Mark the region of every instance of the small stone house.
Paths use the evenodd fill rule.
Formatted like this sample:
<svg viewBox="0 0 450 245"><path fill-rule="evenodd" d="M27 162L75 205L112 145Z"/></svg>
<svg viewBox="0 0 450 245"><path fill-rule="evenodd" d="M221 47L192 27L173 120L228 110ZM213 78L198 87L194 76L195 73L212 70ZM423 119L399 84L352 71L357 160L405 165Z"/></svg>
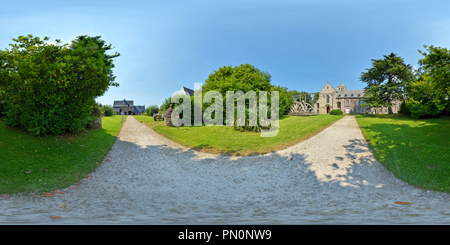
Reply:
<svg viewBox="0 0 450 245"><path fill-rule="evenodd" d="M137 105L139 106L134 106L134 113L132 114L137 115L144 115L145 113L145 106L143 106Z"/></svg>
<svg viewBox="0 0 450 245"><path fill-rule="evenodd" d="M134 106L134 102L132 100L128 100L124 99L125 100L118 100L114 101L113 108L115 114L120 116L123 111L125 115L143 115L145 112L145 106L143 106L137 105L139 106Z"/></svg>

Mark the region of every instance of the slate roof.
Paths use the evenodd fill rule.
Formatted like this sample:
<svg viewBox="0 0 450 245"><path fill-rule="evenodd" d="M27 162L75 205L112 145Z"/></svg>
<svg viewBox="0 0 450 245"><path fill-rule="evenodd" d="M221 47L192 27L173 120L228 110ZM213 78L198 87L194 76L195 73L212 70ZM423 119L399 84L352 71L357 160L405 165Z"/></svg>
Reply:
<svg viewBox="0 0 450 245"><path fill-rule="evenodd" d="M190 96L194 95L194 90L187 88L183 86L181 89L181 91L182 91L186 92Z"/></svg>
<svg viewBox="0 0 450 245"><path fill-rule="evenodd" d="M130 105L128 106L133 106L133 102L132 100L128 100L128 101L124 99L125 100L118 100L114 101L114 105L112 106L125 106Z"/></svg>
<svg viewBox="0 0 450 245"><path fill-rule="evenodd" d="M145 106L141 106L137 105L139 106L134 106L134 112L140 113L144 113L145 111Z"/></svg>
<svg viewBox="0 0 450 245"><path fill-rule="evenodd" d="M337 97L340 98L360 98L364 97L364 90L347 90L345 91L338 91Z"/></svg>

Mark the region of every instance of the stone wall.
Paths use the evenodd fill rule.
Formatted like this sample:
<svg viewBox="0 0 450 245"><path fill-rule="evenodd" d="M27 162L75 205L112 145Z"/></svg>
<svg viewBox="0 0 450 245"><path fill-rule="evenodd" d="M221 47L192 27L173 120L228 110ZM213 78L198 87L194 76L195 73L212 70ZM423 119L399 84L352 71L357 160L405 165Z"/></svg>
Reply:
<svg viewBox="0 0 450 245"><path fill-rule="evenodd" d="M87 127L87 128L94 129L98 129L102 128L102 117L98 117L98 118L90 123Z"/></svg>
<svg viewBox="0 0 450 245"><path fill-rule="evenodd" d="M165 113L164 118L164 122L165 126L169 126L172 127L174 126L172 122L171 116L173 109L171 106Z"/></svg>

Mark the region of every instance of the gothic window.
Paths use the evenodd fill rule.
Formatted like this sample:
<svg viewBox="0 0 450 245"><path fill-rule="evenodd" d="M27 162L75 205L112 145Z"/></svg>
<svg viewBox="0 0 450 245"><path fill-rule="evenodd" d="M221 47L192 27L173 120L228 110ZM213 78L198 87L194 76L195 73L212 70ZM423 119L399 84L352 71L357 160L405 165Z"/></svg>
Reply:
<svg viewBox="0 0 450 245"><path fill-rule="evenodd" d="M330 95L327 95L326 103L330 103Z"/></svg>

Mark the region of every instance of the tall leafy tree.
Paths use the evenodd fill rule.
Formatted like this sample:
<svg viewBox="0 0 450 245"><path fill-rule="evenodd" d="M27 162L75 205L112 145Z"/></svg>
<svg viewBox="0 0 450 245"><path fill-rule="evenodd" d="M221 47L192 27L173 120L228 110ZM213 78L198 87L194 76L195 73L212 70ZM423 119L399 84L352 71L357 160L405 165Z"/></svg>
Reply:
<svg viewBox="0 0 450 245"><path fill-rule="evenodd" d="M418 61L420 66L419 75L407 88L407 99L402 109L403 109L413 117L418 118L423 117L445 115L450 114L450 51L446 48L432 46L424 46L428 51L419 51L424 57Z"/></svg>
<svg viewBox="0 0 450 245"><path fill-rule="evenodd" d="M275 86L271 84L271 76L268 72L264 72L249 64L242 64L238 66L223 66L209 75L202 87L202 91L203 95L211 91L216 91L221 94L223 101L222 105L226 108L227 91L231 91L236 92L240 91L244 93L251 92L255 92L258 101L260 100L259 93L257 93L262 91L267 92L267 96L266 100L269 111L271 107L271 91L279 91L279 114L285 114L289 110L292 103L292 98L285 89L279 86ZM245 104L246 115L249 115L250 101L246 99ZM203 102L202 112L212 104ZM225 123L227 117L225 108L223 108L223 115L222 117ZM248 127L248 129L257 131L262 129L258 126L254 127ZM235 107L235 113L237 113L237 107Z"/></svg>
<svg viewBox="0 0 450 245"><path fill-rule="evenodd" d="M49 37L41 38L28 35L12 39L16 43L10 44L11 48L0 52L0 86L5 114L5 121L8 125L22 129L36 135L51 134L59 134L67 132L76 132L85 128L94 117L93 111L95 107L95 98L104 94L110 86L118 86L112 70L114 58L119 57L118 53L108 54L112 47L99 37L79 36L69 44L61 44L60 40L56 39L56 44L48 42Z"/></svg>
<svg viewBox="0 0 450 245"><path fill-rule="evenodd" d="M286 87L274 86L274 90L277 91L279 91L279 113L280 115L284 115L289 113L293 103L294 103L294 94L299 93L297 94L301 95L301 92L298 92L294 90L292 91L288 90Z"/></svg>
<svg viewBox="0 0 450 245"><path fill-rule="evenodd" d="M377 107L388 106L390 115L392 112L392 102L396 99L404 99L404 91L405 85L411 81L414 77L412 66L404 62L403 58L399 57L394 52L389 55L384 55L384 59L372 59L372 67L367 69L361 74L360 79L362 82L367 83L365 90L365 105L372 107Z"/></svg>
<svg viewBox="0 0 450 245"><path fill-rule="evenodd" d="M234 66L224 66L215 71L209 75L202 87L203 92L212 91L216 91L220 92L225 97L227 91L243 91L244 93L252 90L256 92L263 91L270 91L271 87L271 76L268 72L264 72L253 66L249 64L241 64L243 65L232 67Z"/></svg>

